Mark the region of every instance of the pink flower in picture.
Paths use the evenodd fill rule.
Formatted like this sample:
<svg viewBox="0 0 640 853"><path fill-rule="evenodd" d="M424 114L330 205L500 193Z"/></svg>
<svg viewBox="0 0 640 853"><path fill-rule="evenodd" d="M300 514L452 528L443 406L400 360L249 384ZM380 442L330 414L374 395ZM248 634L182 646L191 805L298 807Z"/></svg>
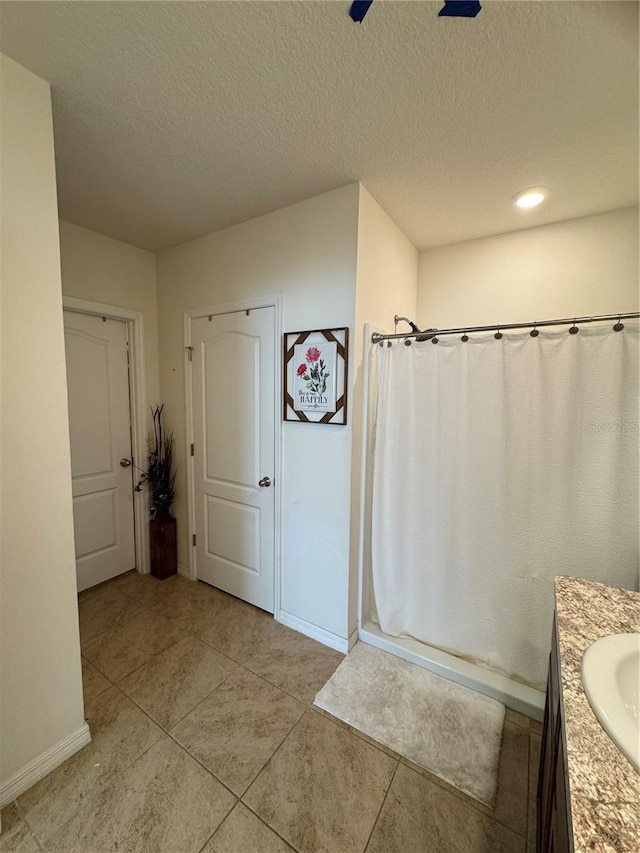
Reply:
<svg viewBox="0 0 640 853"><path fill-rule="evenodd" d="M309 346L306 351L305 356L305 362L300 364L296 370L296 374L301 381L305 383L307 393L321 395L326 393L327 383L330 373L322 354L322 350L316 346Z"/></svg>

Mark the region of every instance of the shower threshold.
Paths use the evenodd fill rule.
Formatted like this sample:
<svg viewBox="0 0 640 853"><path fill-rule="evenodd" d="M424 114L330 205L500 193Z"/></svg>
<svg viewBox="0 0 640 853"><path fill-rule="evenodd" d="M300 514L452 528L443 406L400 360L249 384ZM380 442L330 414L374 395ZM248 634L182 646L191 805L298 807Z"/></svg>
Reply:
<svg viewBox="0 0 640 853"><path fill-rule="evenodd" d="M397 638L383 633L378 625L370 621L359 630L359 639L363 642L395 655L470 689L495 699L507 707L538 720L543 720L545 695L544 693L500 674L410 638Z"/></svg>

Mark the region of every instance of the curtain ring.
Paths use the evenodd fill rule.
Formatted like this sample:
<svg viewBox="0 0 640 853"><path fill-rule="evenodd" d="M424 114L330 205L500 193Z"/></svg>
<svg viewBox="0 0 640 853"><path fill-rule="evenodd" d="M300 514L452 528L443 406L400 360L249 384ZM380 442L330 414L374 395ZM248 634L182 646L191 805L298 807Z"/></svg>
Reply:
<svg viewBox="0 0 640 853"><path fill-rule="evenodd" d="M500 328L499 326L494 336L496 340L498 340L502 339L503 336L501 332L500 333Z"/></svg>
<svg viewBox="0 0 640 853"><path fill-rule="evenodd" d="M576 324L575 318L574 317L573 326L569 329L569 333L573 335L577 334L579 331L579 329Z"/></svg>
<svg viewBox="0 0 640 853"><path fill-rule="evenodd" d="M537 337L539 334L539 332L536 327L538 323L534 323L534 326L530 334L531 337Z"/></svg>
<svg viewBox="0 0 640 853"><path fill-rule="evenodd" d="M461 341L466 343L469 339L468 335L466 333L466 329L465 329L463 334L461 337Z"/></svg>
<svg viewBox="0 0 640 853"><path fill-rule="evenodd" d="M438 344L438 338L434 335L431 339L432 344Z"/></svg>
<svg viewBox="0 0 640 853"><path fill-rule="evenodd" d="M624 324L621 323L621 315L619 315L618 320L618 322L613 326L613 330L617 332L622 331L624 328Z"/></svg>
<svg viewBox="0 0 640 853"><path fill-rule="evenodd" d="M404 342L406 347L411 346L412 342L409 338L406 338Z"/></svg>

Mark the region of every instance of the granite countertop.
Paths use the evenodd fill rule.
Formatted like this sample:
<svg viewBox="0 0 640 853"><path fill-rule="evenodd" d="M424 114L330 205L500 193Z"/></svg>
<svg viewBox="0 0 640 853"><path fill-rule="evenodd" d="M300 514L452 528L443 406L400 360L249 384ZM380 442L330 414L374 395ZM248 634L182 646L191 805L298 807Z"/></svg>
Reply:
<svg viewBox="0 0 640 853"><path fill-rule="evenodd" d="M555 582L564 729L565 728L571 809L575 853L638 853L640 849L640 776L607 735L592 710L582 686L581 667L584 652L596 640L608 634L640 632L640 593L566 577L558 577Z"/></svg>

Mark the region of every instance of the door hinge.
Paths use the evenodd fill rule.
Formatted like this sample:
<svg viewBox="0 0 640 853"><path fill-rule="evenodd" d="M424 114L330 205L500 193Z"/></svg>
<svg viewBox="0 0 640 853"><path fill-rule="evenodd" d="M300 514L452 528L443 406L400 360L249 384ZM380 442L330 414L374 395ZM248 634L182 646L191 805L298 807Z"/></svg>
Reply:
<svg viewBox="0 0 640 853"><path fill-rule="evenodd" d="M190 445L190 456L193 457L194 455L194 445L192 442Z"/></svg>
<svg viewBox="0 0 640 853"><path fill-rule="evenodd" d="M187 351L188 359L191 362L193 359L193 347L191 346L186 346L185 349Z"/></svg>
<svg viewBox="0 0 640 853"><path fill-rule="evenodd" d="M196 536L195 532L192 536L192 545L195 546L196 546Z"/></svg>

